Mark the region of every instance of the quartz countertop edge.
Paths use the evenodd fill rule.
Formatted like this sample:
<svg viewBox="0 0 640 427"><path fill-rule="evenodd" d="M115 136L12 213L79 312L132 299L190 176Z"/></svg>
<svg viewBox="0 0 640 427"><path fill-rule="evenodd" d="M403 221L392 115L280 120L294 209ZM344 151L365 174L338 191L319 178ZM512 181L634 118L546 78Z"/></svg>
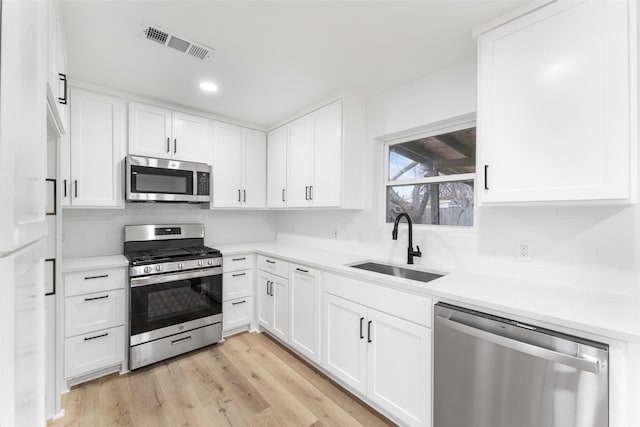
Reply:
<svg viewBox="0 0 640 427"><path fill-rule="evenodd" d="M62 273L69 273L81 271L103 269L118 268L127 267L129 263L124 255L110 255L108 256L82 257L72 258L65 258L62 262Z"/></svg>
<svg viewBox="0 0 640 427"><path fill-rule="evenodd" d="M286 244L269 243L217 246L224 256L251 252L261 255L277 257L282 260L369 282L452 303L458 303L479 311L484 310L526 320L542 322L573 330L623 341L640 343L640 302L634 295L621 295L543 283L515 278L465 272L453 272L431 282L425 283L348 267L353 263L370 260L381 262L390 262L379 258ZM422 265L417 265L409 268L433 270Z"/></svg>

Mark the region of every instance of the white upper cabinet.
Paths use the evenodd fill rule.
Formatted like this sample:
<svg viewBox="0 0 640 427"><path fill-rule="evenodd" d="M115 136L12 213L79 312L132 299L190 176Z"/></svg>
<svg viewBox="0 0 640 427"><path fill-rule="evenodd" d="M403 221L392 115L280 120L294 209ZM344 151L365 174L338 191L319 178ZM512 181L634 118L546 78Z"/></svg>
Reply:
<svg viewBox="0 0 640 427"><path fill-rule="evenodd" d="M129 106L129 153L137 155L205 163L210 163L210 120L201 117L179 112L172 111L151 105L131 102Z"/></svg>
<svg viewBox="0 0 640 427"><path fill-rule="evenodd" d="M635 202L637 181L637 125L635 1L581 1L557 1L508 21L502 25L489 27L488 31L478 30L479 68L478 132L479 168L484 175L479 193L481 203L594 201Z"/></svg>
<svg viewBox="0 0 640 427"><path fill-rule="evenodd" d="M267 206L270 208L283 208L287 206L286 200L287 194L287 126L282 126L268 133L267 138L267 187L269 190L267 196Z"/></svg>
<svg viewBox="0 0 640 427"><path fill-rule="evenodd" d="M70 143L70 177L68 182L63 178L62 197L67 196L65 205L76 207L124 207L123 191L124 163L126 141L126 103L121 99L72 87L70 92L71 114Z"/></svg>
<svg viewBox="0 0 640 427"><path fill-rule="evenodd" d="M65 134L67 130L68 93L66 61L66 42L63 29L63 25L58 1L47 1L48 16L47 19L48 29L47 39L48 61L47 88L47 98L49 105L55 124L58 129L60 134Z"/></svg>
<svg viewBox="0 0 640 427"><path fill-rule="evenodd" d="M269 207L309 208L362 208L364 204L363 196L364 174L363 168L364 152L364 107L362 101L352 96L345 96L340 99L307 114L271 132L269 141L268 172L268 193ZM282 171L282 164L286 163L286 172ZM286 188L281 185L286 180ZM286 144L286 155L283 153Z"/></svg>
<svg viewBox="0 0 640 427"><path fill-rule="evenodd" d="M265 185L266 169L266 134L262 132L220 122L214 122L213 131L213 157L212 161L213 183L213 197L212 208L266 208L266 189Z"/></svg>

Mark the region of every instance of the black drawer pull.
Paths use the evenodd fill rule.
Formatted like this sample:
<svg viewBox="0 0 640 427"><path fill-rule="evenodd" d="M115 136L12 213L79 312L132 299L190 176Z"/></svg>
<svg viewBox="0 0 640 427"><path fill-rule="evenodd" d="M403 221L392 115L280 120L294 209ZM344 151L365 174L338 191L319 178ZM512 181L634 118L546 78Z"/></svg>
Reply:
<svg viewBox="0 0 640 427"><path fill-rule="evenodd" d="M282 189L282 202L285 202L285 189Z"/></svg>
<svg viewBox="0 0 640 427"><path fill-rule="evenodd" d="M106 278L110 275L106 274L105 275L91 276L84 277L84 280L98 279L102 278Z"/></svg>
<svg viewBox="0 0 640 427"><path fill-rule="evenodd" d="M296 267L296 271L303 272L303 273L307 273L310 271L299 268Z"/></svg>
<svg viewBox="0 0 640 427"><path fill-rule="evenodd" d="M88 302L89 301L99 300L103 299L107 299L109 298L109 294L98 297L87 298L83 299Z"/></svg>
<svg viewBox="0 0 640 427"><path fill-rule="evenodd" d="M367 337L368 343L370 343L372 342L371 337L371 327L372 321L368 321L368 339Z"/></svg>
<svg viewBox="0 0 640 427"><path fill-rule="evenodd" d="M490 166L485 164L484 167L484 189L487 190L489 189L487 180L488 176L488 167Z"/></svg>
<svg viewBox="0 0 640 427"><path fill-rule="evenodd" d="M234 302L232 302L232 305L237 305L246 303L246 300L242 300L244 301Z"/></svg>
<svg viewBox="0 0 640 427"><path fill-rule="evenodd" d="M305 200L309 200L309 188L307 185L305 188Z"/></svg>
<svg viewBox="0 0 640 427"><path fill-rule="evenodd" d="M364 339L363 330L363 325L364 317L361 317L360 320L360 339Z"/></svg>
<svg viewBox="0 0 640 427"><path fill-rule="evenodd" d="M239 258L233 258L232 261L241 261L246 260L246 257L243 257Z"/></svg>
<svg viewBox="0 0 640 427"><path fill-rule="evenodd" d="M91 337L88 337L84 338L84 341L87 341L100 338L105 337L109 335L109 333L108 332L103 334Z"/></svg>
<svg viewBox="0 0 640 427"><path fill-rule="evenodd" d="M187 342L191 340L191 336L189 336L177 340L171 341L171 344L172 346L175 345L182 343Z"/></svg>
<svg viewBox="0 0 640 427"><path fill-rule="evenodd" d="M241 273L233 274L232 273L232 277L237 277L246 275L246 272Z"/></svg>
<svg viewBox="0 0 640 427"><path fill-rule="evenodd" d="M273 264L277 263L276 262L272 260L266 259L265 261L268 263Z"/></svg>
<svg viewBox="0 0 640 427"><path fill-rule="evenodd" d="M62 197L66 198L67 196L67 181L66 179L62 181L64 181L63 189L64 191L64 196Z"/></svg>

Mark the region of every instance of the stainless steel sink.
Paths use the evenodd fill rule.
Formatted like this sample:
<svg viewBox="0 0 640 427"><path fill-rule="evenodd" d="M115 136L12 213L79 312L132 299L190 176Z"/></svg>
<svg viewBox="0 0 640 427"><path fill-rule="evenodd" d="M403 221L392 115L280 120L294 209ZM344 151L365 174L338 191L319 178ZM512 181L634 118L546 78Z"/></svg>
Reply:
<svg viewBox="0 0 640 427"><path fill-rule="evenodd" d="M351 265L351 267L398 277L424 282L428 282L443 276L443 274L440 274L429 272L404 268L393 265L383 264L371 262L358 263L360 264Z"/></svg>

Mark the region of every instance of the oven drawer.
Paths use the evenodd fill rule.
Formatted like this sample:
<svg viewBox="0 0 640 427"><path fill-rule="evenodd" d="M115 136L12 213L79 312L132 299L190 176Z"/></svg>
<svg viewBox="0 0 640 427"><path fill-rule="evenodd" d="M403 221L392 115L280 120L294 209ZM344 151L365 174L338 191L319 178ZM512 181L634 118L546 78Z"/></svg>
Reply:
<svg viewBox="0 0 640 427"><path fill-rule="evenodd" d="M124 289L108 291L72 297L65 298L65 336L69 337L94 331L109 328L123 324L125 316L125 306Z"/></svg>
<svg viewBox="0 0 640 427"><path fill-rule="evenodd" d="M275 258L258 255L258 269L280 276L284 278L288 278L289 270L289 263Z"/></svg>
<svg viewBox="0 0 640 427"><path fill-rule="evenodd" d="M65 378L71 378L86 374L90 372L106 368L124 362L125 347L124 326L119 326L114 328L98 331L65 339Z"/></svg>
<svg viewBox="0 0 640 427"><path fill-rule="evenodd" d="M227 272L251 269L253 268L253 255L249 254L241 254L243 255L227 256L223 256L223 272Z"/></svg>
<svg viewBox="0 0 640 427"><path fill-rule="evenodd" d="M124 289L126 281L126 274L123 268L116 269L92 270L65 274L64 282L65 284L65 295L66 297L116 289Z"/></svg>
<svg viewBox="0 0 640 427"><path fill-rule="evenodd" d="M253 286L253 270L244 270L246 271L229 272L223 274L223 301L227 301L238 298L251 295Z"/></svg>
<svg viewBox="0 0 640 427"><path fill-rule="evenodd" d="M226 331L232 330L236 328L249 325L252 321L253 305L253 299L249 296L244 298L239 298L235 300L225 302L223 305L223 330Z"/></svg>

